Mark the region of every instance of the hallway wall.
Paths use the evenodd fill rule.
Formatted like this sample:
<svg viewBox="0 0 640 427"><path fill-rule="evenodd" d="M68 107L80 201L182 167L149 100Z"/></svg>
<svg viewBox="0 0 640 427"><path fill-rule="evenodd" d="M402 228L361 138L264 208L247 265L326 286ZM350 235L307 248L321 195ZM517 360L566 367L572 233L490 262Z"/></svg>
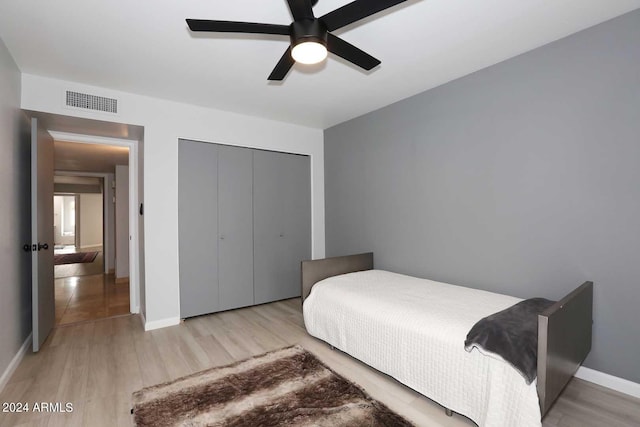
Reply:
<svg viewBox="0 0 640 427"><path fill-rule="evenodd" d="M21 90L20 71L0 38L0 183L0 228L4 236L0 241L0 289L0 382L0 389L3 388L18 353L31 331L31 253L23 251L22 246L31 241L30 220L31 205L30 198L30 123L20 109Z"/></svg>
<svg viewBox="0 0 640 427"><path fill-rule="evenodd" d="M79 194L80 221L79 228L79 249L103 245L103 213L102 194Z"/></svg>

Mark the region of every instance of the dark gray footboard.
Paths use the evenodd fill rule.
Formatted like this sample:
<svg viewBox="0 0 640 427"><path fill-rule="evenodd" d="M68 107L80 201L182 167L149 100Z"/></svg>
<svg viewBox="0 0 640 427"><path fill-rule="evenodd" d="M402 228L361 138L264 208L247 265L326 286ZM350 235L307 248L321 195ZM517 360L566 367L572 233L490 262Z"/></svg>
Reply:
<svg viewBox="0 0 640 427"><path fill-rule="evenodd" d="M302 261L301 267L302 283L302 302L308 296L313 285L320 281L330 277L342 274L373 269L373 252L360 254L328 258L316 260Z"/></svg>
<svg viewBox="0 0 640 427"><path fill-rule="evenodd" d="M591 349L592 333L593 282L586 282L538 316L538 335L537 388L542 416L544 416L584 360Z"/></svg>

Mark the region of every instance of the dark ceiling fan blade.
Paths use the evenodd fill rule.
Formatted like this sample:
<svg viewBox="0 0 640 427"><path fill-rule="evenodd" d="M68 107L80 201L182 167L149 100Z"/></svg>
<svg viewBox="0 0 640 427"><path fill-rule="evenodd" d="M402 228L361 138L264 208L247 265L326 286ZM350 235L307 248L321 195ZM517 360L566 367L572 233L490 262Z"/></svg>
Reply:
<svg viewBox="0 0 640 427"><path fill-rule="evenodd" d="M312 2L309 0L287 0L290 9L292 14L295 21L306 19L314 19L314 15L312 9Z"/></svg>
<svg viewBox="0 0 640 427"><path fill-rule="evenodd" d="M357 0L326 14L319 18L325 25L329 31L333 31L391 7L403 2L407 0Z"/></svg>
<svg viewBox="0 0 640 427"><path fill-rule="evenodd" d="M269 76L267 80L276 81L280 81L284 79L295 62L291 55L291 45L285 52Z"/></svg>
<svg viewBox="0 0 640 427"><path fill-rule="evenodd" d="M283 25L257 23L243 22L194 19L185 19L191 31L200 32L221 32L244 33L270 34L285 35L290 35L289 26Z"/></svg>
<svg viewBox="0 0 640 427"><path fill-rule="evenodd" d="M334 35L328 32L327 45L327 50L360 67L366 70L370 70L380 64L381 61Z"/></svg>

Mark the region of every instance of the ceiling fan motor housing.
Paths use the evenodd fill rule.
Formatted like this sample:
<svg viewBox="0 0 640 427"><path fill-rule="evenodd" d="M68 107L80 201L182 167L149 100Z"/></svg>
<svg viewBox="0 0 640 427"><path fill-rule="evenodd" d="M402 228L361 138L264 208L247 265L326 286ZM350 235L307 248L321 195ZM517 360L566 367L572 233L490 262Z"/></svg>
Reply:
<svg viewBox="0 0 640 427"><path fill-rule="evenodd" d="M326 47L327 43L327 30L324 24L319 19L306 19L293 22L290 27L290 33L291 45L295 46L300 43L305 42L316 42L321 44Z"/></svg>

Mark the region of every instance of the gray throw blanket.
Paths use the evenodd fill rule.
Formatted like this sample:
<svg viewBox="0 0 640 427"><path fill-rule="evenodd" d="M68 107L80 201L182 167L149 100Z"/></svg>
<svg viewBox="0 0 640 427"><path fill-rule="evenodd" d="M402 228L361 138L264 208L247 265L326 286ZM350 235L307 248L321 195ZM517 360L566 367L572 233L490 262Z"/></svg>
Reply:
<svg viewBox="0 0 640 427"><path fill-rule="evenodd" d="M532 298L518 303L502 311L493 314L478 321L469 332L465 341L465 350L469 352L475 347L482 351L499 355L523 375L527 384L531 384L537 375L538 315L556 302L541 298Z"/></svg>

